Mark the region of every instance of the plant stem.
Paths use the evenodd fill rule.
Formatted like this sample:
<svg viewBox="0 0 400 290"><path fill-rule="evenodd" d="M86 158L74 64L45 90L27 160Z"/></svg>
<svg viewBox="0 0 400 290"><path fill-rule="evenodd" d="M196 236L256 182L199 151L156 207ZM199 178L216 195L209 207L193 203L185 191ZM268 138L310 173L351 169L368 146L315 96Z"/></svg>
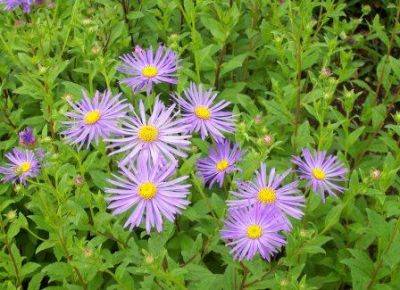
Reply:
<svg viewBox="0 0 400 290"><path fill-rule="evenodd" d="M296 71L297 69L296 78L296 104L295 111L294 130L294 134L296 138L297 136L298 128L300 120L301 108L301 79L302 69L301 52L302 48L300 42L296 50Z"/></svg>
<svg viewBox="0 0 400 290"><path fill-rule="evenodd" d="M295 53L296 63L296 95L295 106L294 129L294 136L293 147L296 148L296 140L300 121L301 107L301 93L302 89L301 86L302 64L302 51L303 49L301 41L301 34L303 30L302 27L302 20L299 28L295 31L294 17L291 4L291 0L289 3L289 15L291 26L291 30L293 41L295 44L296 49Z"/></svg>
<svg viewBox="0 0 400 290"><path fill-rule="evenodd" d="M224 43L220 52L218 59L218 61L215 74L214 86L218 91L220 87L220 75L221 69L226 52L226 44Z"/></svg>
<svg viewBox="0 0 400 290"><path fill-rule="evenodd" d="M12 263L16 277L16 287L22 289L22 282L20 276L20 275L16 261L11 249L10 242L9 242L7 234L4 228L4 224L2 219L0 219L0 223L2 232L4 236L4 243L7 249L8 254Z"/></svg>
<svg viewBox="0 0 400 290"><path fill-rule="evenodd" d="M244 262L240 262L240 264L243 270L243 276L241 284L240 289L245 289L246 287L245 282L246 284L247 275L248 277L249 269L242 263Z"/></svg>
<svg viewBox="0 0 400 290"><path fill-rule="evenodd" d="M121 2L120 2L122 6L124 15L124 21L127 26L128 30L128 34L130 35L131 45L133 48L134 44L134 39L132 33L131 35L131 31L132 27L130 22L128 18L129 10L129 0L121 0Z"/></svg>
<svg viewBox="0 0 400 290"><path fill-rule="evenodd" d="M398 218L393 230L393 232L391 236L387 246L383 253L381 254L375 267L374 268L373 273L372 271L371 279L366 288L367 290L371 289L374 285L376 281L377 277L377 275L383 264L383 255L387 252L388 252L396 237L397 236L400 224L400 218Z"/></svg>
<svg viewBox="0 0 400 290"><path fill-rule="evenodd" d="M69 263L71 264L72 258L71 260L71 256L66 246L63 236L59 233L59 241L66 257L68 262ZM87 286L87 284L83 278L83 277L79 269L72 265L71 265L78 278L80 283L85 290L88 289Z"/></svg>

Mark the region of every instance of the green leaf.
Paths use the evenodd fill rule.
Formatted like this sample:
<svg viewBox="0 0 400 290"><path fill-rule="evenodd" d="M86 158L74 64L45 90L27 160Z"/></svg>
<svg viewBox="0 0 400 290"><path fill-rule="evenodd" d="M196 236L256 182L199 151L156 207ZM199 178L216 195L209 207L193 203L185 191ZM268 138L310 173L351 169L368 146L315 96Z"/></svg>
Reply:
<svg viewBox="0 0 400 290"><path fill-rule="evenodd" d="M223 63L221 69L220 75L221 77L231 71L239 67L241 67L245 59L247 58L248 54L249 53L245 53L235 56L227 62Z"/></svg>

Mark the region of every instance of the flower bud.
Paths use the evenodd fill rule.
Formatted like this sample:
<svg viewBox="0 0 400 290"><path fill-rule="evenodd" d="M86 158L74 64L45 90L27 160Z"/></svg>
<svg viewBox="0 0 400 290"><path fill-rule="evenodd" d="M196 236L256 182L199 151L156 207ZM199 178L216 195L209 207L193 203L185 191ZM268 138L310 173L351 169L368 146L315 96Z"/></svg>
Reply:
<svg viewBox="0 0 400 290"><path fill-rule="evenodd" d="M12 220L17 216L17 212L16 210L12 210L8 212L7 212L6 216L8 220Z"/></svg>
<svg viewBox="0 0 400 290"><path fill-rule="evenodd" d="M328 77L332 75L332 71L328 68L327 67L323 67L321 70L321 75Z"/></svg>
<svg viewBox="0 0 400 290"><path fill-rule="evenodd" d="M77 187L81 187L85 182L84 177L80 175L78 175L74 177L74 183Z"/></svg>
<svg viewBox="0 0 400 290"><path fill-rule="evenodd" d="M88 25L92 23L92 20L89 18L85 18L82 20L82 24L84 25Z"/></svg>
<svg viewBox="0 0 400 290"><path fill-rule="evenodd" d="M381 171L377 169L373 169L370 174L370 175L373 180L377 180L380 179L381 175Z"/></svg>
<svg viewBox="0 0 400 290"><path fill-rule="evenodd" d="M152 264L154 261L154 257L150 254L148 255L146 255L145 260L146 264Z"/></svg>
<svg viewBox="0 0 400 290"><path fill-rule="evenodd" d="M260 115L256 115L254 118L255 125L256 124L260 124L262 120L262 116Z"/></svg>
<svg viewBox="0 0 400 290"><path fill-rule="evenodd" d="M395 121L400 124L400 111L398 112L396 112L393 118L394 118Z"/></svg>
<svg viewBox="0 0 400 290"><path fill-rule="evenodd" d="M34 146L36 142L36 139L33 133L33 132L32 128L28 127L26 129L20 132L19 133L19 144L23 146Z"/></svg>
<svg viewBox="0 0 400 290"><path fill-rule="evenodd" d="M270 146L274 141L273 136L268 134L263 137L264 144Z"/></svg>
<svg viewBox="0 0 400 290"><path fill-rule="evenodd" d="M92 256L93 254L93 253L92 249L91 249L87 247L86 246L83 250L83 253L86 258L88 258Z"/></svg>
<svg viewBox="0 0 400 290"><path fill-rule="evenodd" d="M95 55L99 54L101 50L101 49L98 45L94 45L91 50L91 52Z"/></svg>

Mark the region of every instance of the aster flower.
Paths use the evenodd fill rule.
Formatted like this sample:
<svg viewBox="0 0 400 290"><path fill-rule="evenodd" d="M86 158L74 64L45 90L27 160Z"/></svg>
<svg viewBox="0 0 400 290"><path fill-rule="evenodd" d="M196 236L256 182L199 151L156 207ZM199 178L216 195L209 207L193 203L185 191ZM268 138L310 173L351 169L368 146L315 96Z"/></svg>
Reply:
<svg viewBox="0 0 400 290"><path fill-rule="evenodd" d="M235 260L250 260L258 253L265 259L270 261L270 259L285 243L284 237L278 233L283 229L280 217L281 215L276 213L272 208L264 209L257 206L230 210L226 221L221 233L222 238L226 241L226 245L231 247L231 252Z"/></svg>
<svg viewBox="0 0 400 290"><path fill-rule="evenodd" d="M18 7L22 7L22 8L25 13L29 13L31 9L31 6L37 1L31 0L0 0L0 4L4 4L5 6L5 10L11 11L17 9Z"/></svg>
<svg viewBox="0 0 400 290"><path fill-rule="evenodd" d="M298 195L300 192L297 187L299 183L296 181L282 186L282 182L290 172L290 169L280 175L275 173L275 168L271 169L268 175L267 175L265 162L261 166L260 171L257 171L255 180L251 182L240 182L238 185L238 192L232 192L232 194L239 199L227 201L228 205L232 207L243 207L257 205L263 208L273 208L279 212L298 219L302 217L303 213L301 208L304 207L304 196Z"/></svg>
<svg viewBox="0 0 400 290"><path fill-rule="evenodd" d="M298 172L301 178L308 181L308 185L312 188L314 192L319 193L325 202L325 192L332 196L336 196L336 192L342 193L345 189L341 186L336 184L345 180L346 169L341 162L336 159L338 158L332 155L328 155L323 151L317 151L314 155L306 148L302 150L302 157L294 156L292 162L298 166Z"/></svg>
<svg viewBox="0 0 400 290"><path fill-rule="evenodd" d="M72 111L65 114L70 119L63 123L69 128L61 133L66 136L67 141L72 144L78 144L80 149L86 142L88 148L92 142L98 143L99 139L110 137L111 134L119 132L119 124L126 116L128 105L124 101L120 99L121 94L113 96L109 90L102 93L96 91L94 98L90 99L84 91L83 94L83 98L79 103L75 104L69 99L66 99L72 108Z"/></svg>
<svg viewBox="0 0 400 290"><path fill-rule="evenodd" d="M188 176L174 178L172 177L176 170L176 162L166 163L161 160L157 160L153 165L152 159L139 158L136 163L128 168L124 167L120 167L120 172L121 176L114 175L114 179L109 181L116 188L108 188L104 190L112 196L108 198L109 204L108 208L113 210L113 214L119 214L131 210L131 214L124 226L132 229L139 226L144 218L146 230L149 233L154 226L159 233L163 227L163 217L172 222L177 214L187 207L190 202L187 200L190 185L184 183Z"/></svg>
<svg viewBox="0 0 400 290"><path fill-rule="evenodd" d="M211 149L208 156L204 158L198 160L197 165L198 170L204 181L211 188L214 183L217 182L221 188L222 186L225 175L240 169L235 164L241 159L241 152L237 144L232 145L228 140L224 140L221 142L217 142L216 147Z"/></svg>
<svg viewBox="0 0 400 290"><path fill-rule="evenodd" d="M173 114L174 105L166 108L164 104L157 98L154 105L153 110L150 116L146 117L145 107L141 100L139 104L139 116L134 112L135 116L124 122L123 127L119 132L123 137L105 140L111 143L110 148L120 147L110 154L115 154L127 151L126 155L120 163L121 167L127 165L130 161L134 161L139 155L145 155L151 157L155 163L161 156L168 160L175 161L177 156L182 157L188 156L184 151L189 149L190 142L188 139L192 136L180 134L186 131L186 127L181 120L174 119L177 113Z"/></svg>
<svg viewBox="0 0 400 290"><path fill-rule="evenodd" d="M37 159L34 152L30 150L20 150L16 148L4 155L10 161L4 166L0 166L0 174L3 174L2 182L8 182L10 181L25 184L27 179L36 177L39 173L40 169L40 163Z"/></svg>
<svg viewBox="0 0 400 290"><path fill-rule="evenodd" d="M139 46L136 46L135 51L124 55L120 59L124 62L117 70L128 75L129 77L120 81L131 87L134 92L145 90L149 95L153 88L153 84L164 83L177 84L176 73L178 67L177 60L177 55L172 50L168 49L161 45L160 45L155 53L153 52L152 48L144 50Z"/></svg>
<svg viewBox="0 0 400 290"><path fill-rule="evenodd" d="M230 133L234 132L234 115L229 111L223 110L231 103L224 101L214 102L218 94L211 91L213 90L204 90L201 85L197 86L193 83L190 83L189 88L184 91L184 97L178 96L173 97L183 110L182 117L185 123L189 125L189 133L198 132L203 140L209 135L216 140L224 138L223 133Z"/></svg>
<svg viewBox="0 0 400 290"><path fill-rule="evenodd" d="M34 136L32 128L28 127L26 129L20 132L19 133L19 144L25 146L34 146L36 141L35 134Z"/></svg>

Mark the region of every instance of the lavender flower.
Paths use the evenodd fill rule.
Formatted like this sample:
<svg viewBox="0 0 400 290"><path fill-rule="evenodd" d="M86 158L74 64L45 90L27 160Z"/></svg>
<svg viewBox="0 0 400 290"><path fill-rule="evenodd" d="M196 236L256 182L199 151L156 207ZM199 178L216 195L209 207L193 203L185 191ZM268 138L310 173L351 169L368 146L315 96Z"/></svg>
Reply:
<svg viewBox="0 0 400 290"><path fill-rule="evenodd" d="M342 186L337 185L337 182L341 182L345 180L346 169L340 161L338 161L336 157L331 155L326 156L326 152L322 151L318 151L312 155L308 149L302 149L302 157L293 156L292 162L298 166L298 173L302 179L308 180L308 185L312 188L314 192L319 193L325 202L325 192L332 196L336 196L335 191L339 193L345 191Z"/></svg>
<svg viewBox="0 0 400 290"><path fill-rule="evenodd" d="M297 181L281 186L282 182L290 172L290 169L280 175L275 173L275 168L271 169L267 176L266 166L263 162L261 166L261 170L256 173L256 179L252 182L242 182L238 184L238 192L233 192L231 193L239 199L228 201L228 205L232 207L243 207L257 205L263 208L273 208L279 212L283 213L298 219L302 217L303 213L302 208L304 205L304 197L301 195L296 195L301 192L297 189L298 183Z"/></svg>
<svg viewBox="0 0 400 290"><path fill-rule="evenodd" d="M152 48L144 50L139 46L136 46L135 51L124 55L120 59L124 62L117 70L130 76L129 77L121 81L131 87L134 92L138 92L145 89L149 95L153 88L153 84L164 83L177 84L176 73L178 67L176 54L171 50L160 45L154 55Z"/></svg>
<svg viewBox="0 0 400 290"><path fill-rule="evenodd" d="M5 166L0 166L0 174L3 174L2 182L8 182L10 181L25 184L27 179L36 177L39 173L40 169L40 164L35 155L33 151L25 149L26 150L20 150L16 148L4 155L10 161Z"/></svg>
<svg viewBox="0 0 400 290"><path fill-rule="evenodd" d="M121 167L127 165L130 161L134 161L139 155L143 155L150 156L155 163L161 156L168 160L175 161L175 156L184 157L187 155L184 151L189 149L190 142L188 139L192 136L180 134L186 131L186 126L179 120L175 119L176 114L172 113L175 106L173 105L167 108L162 102L156 99L151 115L147 119L144 105L141 100L139 104L139 113L140 117L134 112L135 116L123 124L125 126L119 132L122 136L121 138L107 139L111 143L110 148L120 147L110 154L116 154L122 152L128 152L120 163Z"/></svg>
<svg viewBox="0 0 400 290"><path fill-rule="evenodd" d="M69 128L61 133L66 136L68 142L72 144L78 144L80 149L86 142L88 148L90 144L94 141L98 143L99 139L110 137L111 134L119 132L118 125L126 116L126 112L129 105L120 100L121 93L113 97L110 91L106 91L103 93L96 91L94 98L90 99L84 91L83 94L83 99L75 105L71 100L67 99L73 110L65 115L69 117L68 121L64 122Z"/></svg>
<svg viewBox="0 0 400 290"><path fill-rule="evenodd" d="M5 10L11 11L17 9L18 7L22 7L22 8L25 13L29 13L31 9L32 8L30 7L38 1L30 0L0 0L0 4L4 4L5 6Z"/></svg>
<svg viewBox="0 0 400 290"><path fill-rule="evenodd" d="M221 188L222 186L225 175L240 169L235 164L241 159L241 152L237 144L233 145L227 140L217 143L215 148L210 149L209 154L207 157L201 159L197 162L197 166L198 170L204 181L211 188L214 183L217 182Z"/></svg>
<svg viewBox="0 0 400 290"><path fill-rule="evenodd" d="M163 227L163 217L172 222L176 215L180 213L190 202L186 199L189 194L189 190L190 185L183 183L187 176L180 177L173 179L172 176L176 170L176 163L170 163L168 164L158 159L154 165L151 159L139 158L131 168L120 167L120 171L121 177L113 175L115 179L108 181L117 188L106 188L106 192L113 195L108 199L109 203L109 209L113 209L113 214L119 214L132 209L132 213L126 222L124 226L132 229L139 226L145 215L145 224L146 230L148 234L153 226L159 233Z"/></svg>
<svg viewBox="0 0 400 290"><path fill-rule="evenodd" d="M237 209L231 209L229 213L223 229L221 233L222 238L227 242L226 245L232 248L231 252L236 260L250 260L258 253L265 259L270 261L271 256L278 252L281 246L285 244L284 237L278 233L283 229L280 217L272 208L262 209L256 205L256 207L252 207Z"/></svg>
<svg viewBox="0 0 400 290"><path fill-rule="evenodd" d="M226 101L220 101L214 104L214 100L218 95L210 90L204 90L201 85L197 86L191 82L189 88L184 91L184 97L176 96L174 97L177 103L181 106L183 111L182 116L185 123L189 125L189 133L196 132L200 133L202 139L205 139L209 135L217 140L224 138L223 133L230 133L234 132L234 117L232 113L233 112L222 110L227 107L230 103Z"/></svg>
<svg viewBox="0 0 400 290"><path fill-rule="evenodd" d="M35 134L34 136L32 128L28 127L26 129L20 132L19 133L19 144L25 146L34 146L36 141Z"/></svg>

